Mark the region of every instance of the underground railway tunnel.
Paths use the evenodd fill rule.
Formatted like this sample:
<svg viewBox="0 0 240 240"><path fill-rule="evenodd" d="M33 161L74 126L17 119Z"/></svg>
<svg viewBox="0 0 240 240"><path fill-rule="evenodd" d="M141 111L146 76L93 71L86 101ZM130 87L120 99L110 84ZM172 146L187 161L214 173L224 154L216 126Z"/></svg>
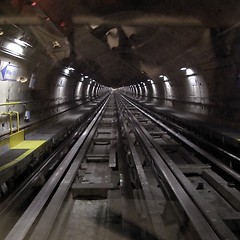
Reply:
<svg viewBox="0 0 240 240"><path fill-rule="evenodd" d="M240 166L240 92L240 26L240 2L236 0L194 0L121 0L67 0L0 0L0 239L12 240L31 239L67 239L102 240L152 239L156 240L195 239L240 239Z"/></svg>

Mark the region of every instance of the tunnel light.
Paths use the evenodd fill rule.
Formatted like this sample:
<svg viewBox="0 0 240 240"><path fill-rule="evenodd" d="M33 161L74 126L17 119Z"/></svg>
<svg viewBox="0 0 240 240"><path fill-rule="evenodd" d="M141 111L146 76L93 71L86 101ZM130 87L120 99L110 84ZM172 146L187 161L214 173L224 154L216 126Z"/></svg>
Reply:
<svg viewBox="0 0 240 240"><path fill-rule="evenodd" d="M152 82L152 80L150 79L146 80L149 82Z"/></svg>
<svg viewBox="0 0 240 240"><path fill-rule="evenodd" d="M75 72L75 69L71 67L66 67L63 71L66 76L69 76L71 72L72 73L74 70Z"/></svg>
<svg viewBox="0 0 240 240"><path fill-rule="evenodd" d="M70 72L68 68L64 69L64 74L69 75Z"/></svg>
<svg viewBox="0 0 240 240"><path fill-rule="evenodd" d="M23 53L24 49L19 45L18 44L9 42L9 43L5 45L5 48L10 51L18 55L23 55Z"/></svg>
<svg viewBox="0 0 240 240"><path fill-rule="evenodd" d="M75 71L75 69L71 67L68 67L68 70L71 71Z"/></svg>
<svg viewBox="0 0 240 240"><path fill-rule="evenodd" d="M27 46L32 47L31 45L26 42L19 39L14 39L14 42L23 47L29 47Z"/></svg>
<svg viewBox="0 0 240 240"><path fill-rule="evenodd" d="M90 77L86 75L85 78L89 78Z"/></svg>
<svg viewBox="0 0 240 240"><path fill-rule="evenodd" d="M163 78L163 81L168 81L168 77L164 75L161 75L158 77Z"/></svg>
<svg viewBox="0 0 240 240"><path fill-rule="evenodd" d="M196 86L197 82L197 77L196 79L195 73L192 69L188 68L186 71L187 78L189 82L192 86Z"/></svg>
<svg viewBox="0 0 240 240"><path fill-rule="evenodd" d="M186 67L183 67L179 70L184 71L188 70L187 69Z"/></svg>
<svg viewBox="0 0 240 240"><path fill-rule="evenodd" d="M195 74L194 73L194 71L192 69L188 68L186 71L186 74L187 76Z"/></svg>
<svg viewBox="0 0 240 240"><path fill-rule="evenodd" d="M23 47L27 48L28 47L32 47L30 48L34 47L32 45L32 39L24 33L19 36L19 37L14 39L14 42Z"/></svg>
<svg viewBox="0 0 240 240"><path fill-rule="evenodd" d="M152 84L154 83L153 80L150 79L146 80Z"/></svg>
<svg viewBox="0 0 240 240"><path fill-rule="evenodd" d="M161 78L163 78L163 81L168 81L169 80L167 76L163 75L158 76Z"/></svg>
<svg viewBox="0 0 240 240"><path fill-rule="evenodd" d="M186 68L184 67L179 70L184 71L185 71L185 72L187 76L191 76L191 75L195 74L193 70L190 68Z"/></svg>

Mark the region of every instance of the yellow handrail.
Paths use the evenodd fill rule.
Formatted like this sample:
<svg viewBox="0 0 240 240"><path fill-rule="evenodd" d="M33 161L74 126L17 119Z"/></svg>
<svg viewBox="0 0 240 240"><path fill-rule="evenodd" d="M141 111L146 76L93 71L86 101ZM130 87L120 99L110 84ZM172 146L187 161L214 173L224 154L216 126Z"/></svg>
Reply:
<svg viewBox="0 0 240 240"><path fill-rule="evenodd" d="M0 106L5 106L12 105L23 104L23 102L7 102L5 103L0 103Z"/></svg>

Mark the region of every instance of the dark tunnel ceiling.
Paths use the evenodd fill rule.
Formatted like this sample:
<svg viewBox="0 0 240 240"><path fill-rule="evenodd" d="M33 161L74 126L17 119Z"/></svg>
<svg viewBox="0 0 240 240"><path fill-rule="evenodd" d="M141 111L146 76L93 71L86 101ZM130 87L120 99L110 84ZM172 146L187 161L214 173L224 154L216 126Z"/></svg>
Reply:
<svg viewBox="0 0 240 240"><path fill-rule="evenodd" d="M210 28L214 29L218 28L227 29L237 24L240 12L240 1L219 0L123 0L52 0L36 0L38 6L57 25L58 25L71 42L74 50L72 56L76 62L83 62L94 74L99 82L108 86L117 87L124 85L129 85L153 76L157 69L161 69L165 63L187 51L193 47L199 44L205 33ZM26 7L26 3L31 4L31 1L17 0L11 0L11 7L7 0L1 5L2 11L6 14L10 13L19 14L33 14L34 12L30 7ZM10 8L14 9L10 12Z"/></svg>

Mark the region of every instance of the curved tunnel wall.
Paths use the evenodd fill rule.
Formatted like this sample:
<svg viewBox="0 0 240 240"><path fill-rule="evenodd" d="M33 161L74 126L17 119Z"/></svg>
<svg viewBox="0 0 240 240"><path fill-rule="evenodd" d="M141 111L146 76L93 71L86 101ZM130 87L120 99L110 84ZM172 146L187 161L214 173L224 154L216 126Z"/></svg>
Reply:
<svg viewBox="0 0 240 240"><path fill-rule="evenodd" d="M159 105L165 107L174 108L178 111L183 111L195 113L204 115L208 114L207 108L210 107L209 102L209 91L206 83L201 75L200 75L192 69L189 68L185 70L179 70L178 75L174 75L174 74L166 76L167 75L160 75L160 77L154 80L149 80L144 83L124 88L124 92L138 98L146 98L152 102L157 101Z"/></svg>
<svg viewBox="0 0 240 240"><path fill-rule="evenodd" d="M180 54L177 59L174 59L162 66L152 74L151 78L154 84L146 81L145 83L148 90L148 95L146 95L142 86L140 89L139 85L133 85L131 88L127 87L123 90L134 97L143 98L147 98L157 102L160 107L168 108L174 111L195 114L201 119L206 120L210 120L215 124L220 124L226 127L240 128L240 110L240 95L239 91L240 85L240 76L239 72L240 66L239 56L240 50L238 42L239 29L237 28L233 31L227 32L222 35L211 35L211 29L208 30L208 34L203 36L202 43L196 46L189 51ZM152 89L155 85L155 90Z"/></svg>
<svg viewBox="0 0 240 240"><path fill-rule="evenodd" d="M26 125L30 121L37 121L53 115L65 110L77 103L81 99L91 98L100 96L108 91L108 88L93 81L85 79L81 75L72 73L68 75L64 74L64 67L60 68L54 68L56 62L38 49L33 54L24 56L20 58L20 56L12 56L10 53L1 51L0 54L0 106L0 136L10 132L10 126L8 113L14 111L20 112L20 126ZM16 130L17 124L14 119L12 128Z"/></svg>
<svg viewBox="0 0 240 240"><path fill-rule="evenodd" d="M124 87L125 92L137 98L145 98L152 102L157 102L159 106L171 108L177 111L183 111L198 114L206 117L217 116L217 120L221 121L224 117L226 122L237 121L239 114L236 113L239 108L236 102L229 106L229 100L233 101L239 99L239 83L236 74L236 67L230 66L223 68L217 68L217 58L214 60L215 68L209 69L204 69L203 66L199 67L192 56L187 56L183 55L181 61L172 62L171 71L167 69L160 72L158 76L138 84ZM8 73L0 80L1 101L0 112L19 111L22 117L22 122L26 110L31 112L31 118L40 119L48 115L57 113L61 110L60 105L66 103L77 101L82 98L89 98L99 96L109 89L81 75L72 73L68 76L64 75L63 68L54 69L54 61L48 56L45 55L40 51L35 52L37 61L34 63L27 58L23 59L18 58L5 53L0 53L1 67L1 71L5 73L3 68L9 65ZM1 132L5 133L9 131L9 124L6 116L1 116ZM22 83L16 80L21 76L26 77L28 80ZM18 104L9 105L9 102L18 102ZM212 46L212 54L214 54L214 49ZM232 72L233 68L235 68L235 73ZM35 58L32 53L31 58ZM232 61L230 58L226 61Z"/></svg>
<svg viewBox="0 0 240 240"><path fill-rule="evenodd" d="M158 62L163 59L165 53L170 54L165 56L176 56L162 65L155 63L154 69L145 69L149 79L144 82L124 87L123 90L128 94L137 98L143 98L148 101L157 103L160 107L167 108L179 112L193 113L206 120L210 119L218 123L223 123L227 126L239 127L240 117L239 110L240 66L239 62L240 50L238 42L239 28L234 29L221 35L215 29L199 29L196 35L199 43L190 48L182 45L186 40L189 31L176 31L176 36L172 37L170 33L162 37L162 43L151 49L151 44L142 44L139 38L139 54L143 59L149 51L159 52ZM60 112L64 104L73 103L83 98L90 98L104 94L109 89L87 77L78 71L64 74L64 69L67 65L56 64L56 60L41 47L39 42L33 49L27 49L25 54L20 57L1 50L0 54L1 66L0 93L0 112L19 111L22 123L26 111L30 111L31 119L41 119L52 114ZM1 133L7 133L9 129L7 116L1 116ZM153 28L155 34L147 43L154 43L156 36L165 32L166 28L159 28L157 33ZM163 49L159 49L159 45L168 43L169 38L171 42ZM24 77L28 80L24 82L17 81L20 77ZM150 65L154 63L145 61ZM153 57L150 61L156 61ZM17 102L11 105L10 102ZM179 47L177 44L179 38Z"/></svg>

